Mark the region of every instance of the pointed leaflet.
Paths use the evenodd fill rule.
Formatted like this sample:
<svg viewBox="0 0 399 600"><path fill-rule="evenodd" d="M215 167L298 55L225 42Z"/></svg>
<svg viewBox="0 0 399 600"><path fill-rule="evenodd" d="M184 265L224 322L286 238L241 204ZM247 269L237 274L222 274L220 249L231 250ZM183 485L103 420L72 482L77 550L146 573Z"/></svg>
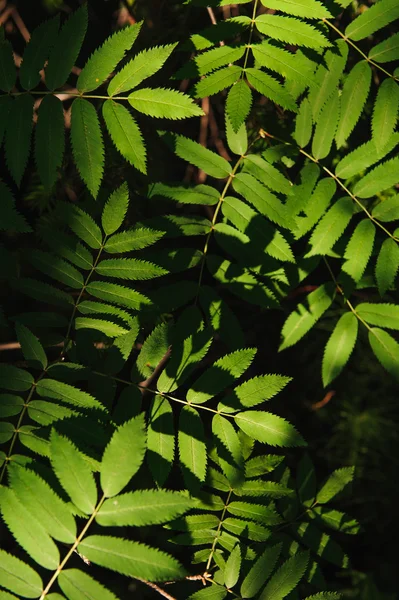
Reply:
<svg viewBox="0 0 399 600"><path fill-rule="evenodd" d="M372 212L372 216L378 220L383 222L387 222L394 221L399 219L399 194L396 194L387 198L382 199L382 201L373 208Z"/></svg>
<svg viewBox="0 0 399 600"><path fill-rule="evenodd" d="M33 376L27 371L21 369L12 365L8 365L3 363L0 366L0 386L8 390L17 391L25 391L30 389L34 382Z"/></svg>
<svg viewBox="0 0 399 600"><path fill-rule="evenodd" d="M251 379L243 383L235 388L232 393L223 398L222 404L224 411L228 406L236 410L245 407L252 407L272 398L283 389L291 380L291 378L279 375L263 375ZM219 410L221 410L220 405L219 403Z"/></svg>
<svg viewBox="0 0 399 600"><path fill-rule="evenodd" d="M340 161L336 167L335 171L337 176L342 178L347 179L356 174L360 173L369 167L373 165L390 153L392 149L396 147L399 142L399 133L394 133L385 147L378 153L373 139L363 144L351 152Z"/></svg>
<svg viewBox="0 0 399 600"><path fill-rule="evenodd" d="M105 450L102 459L100 472L101 480L101 486L106 497L112 497L119 493L128 483L138 470L143 462L146 449L146 432L144 420L144 413L128 421L117 428Z"/></svg>
<svg viewBox="0 0 399 600"><path fill-rule="evenodd" d="M85 538L78 546L78 551L94 563L130 577L152 581L160 581L180 579L185 576L185 571L178 561L169 555L156 549L140 543L109 536L94 535Z"/></svg>
<svg viewBox="0 0 399 600"><path fill-rule="evenodd" d="M82 240L89 246L94 249L100 249L102 242L102 234L100 229L92 217L78 206L65 203L59 203L58 208L60 212L60 217L67 226Z"/></svg>
<svg viewBox="0 0 399 600"><path fill-rule="evenodd" d="M255 597L272 572L281 552L282 543L277 545L267 548L259 558L254 563L242 583L240 590L241 598L251 598Z"/></svg>
<svg viewBox="0 0 399 600"><path fill-rule="evenodd" d="M88 575L84 572L77 569L63 569L58 576L57 580L61 589L69 600L80 600L84 597L87 600L97 600L101 597L101 600L118 600L116 596L102 585Z"/></svg>
<svg viewBox="0 0 399 600"><path fill-rule="evenodd" d="M126 52L131 48L137 37L141 27L141 23L137 23L133 25L123 28L112 35L98 48L94 52L90 57L79 75L76 86L80 92L88 92L96 89L104 82L119 63L124 57Z"/></svg>
<svg viewBox="0 0 399 600"><path fill-rule="evenodd" d="M374 106L372 118L372 135L377 151L381 151L388 142L395 130L397 121L399 106L399 86L397 82L390 78L386 78L379 87L376 100Z"/></svg>
<svg viewBox="0 0 399 600"><path fill-rule="evenodd" d="M40 576L29 566L17 558L7 553L3 550L0 550L0 585L5 588L25 598L38 598L42 592L43 586Z"/></svg>
<svg viewBox="0 0 399 600"><path fill-rule="evenodd" d="M71 117L71 138L73 154L76 165L82 178L93 196L97 196L102 180L104 164L104 150L102 134L98 116L94 107L89 101L82 98L77 98L72 102Z"/></svg>
<svg viewBox="0 0 399 600"><path fill-rule="evenodd" d="M30 152L32 127L33 123L33 97L29 94L23 94L15 98L12 103L5 135L5 153L7 166L15 182L19 186L26 167Z"/></svg>
<svg viewBox="0 0 399 600"><path fill-rule="evenodd" d="M168 198L180 203L189 204L214 205L219 201L220 193L216 189L210 186L202 184L196 186L190 187L163 184L159 182L152 185L152 186L148 193L148 197L151 198L158 195Z"/></svg>
<svg viewBox="0 0 399 600"><path fill-rule="evenodd" d="M157 486L163 486L167 478L172 467L175 449L175 437L172 407L167 399L156 394L152 402L149 414L147 434L147 453L146 458L153 478Z"/></svg>
<svg viewBox="0 0 399 600"><path fill-rule="evenodd" d="M169 325L166 323L161 323L154 328L154 329L144 342L141 348L136 364L139 371L145 378L149 377L166 353L170 344L170 336Z"/></svg>
<svg viewBox="0 0 399 600"><path fill-rule="evenodd" d="M281 523L282 521L281 517L276 512L273 504L266 505L264 504L257 504L248 502L234 501L227 505L227 511L231 514L258 522L265 525L275 525Z"/></svg>
<svg viewBox="0 0 399 600"><path fill-rule="evenodd" d="M319 180L312 194L312 191L315 181L312 176L310 180L311 188L306 182L299 187L299 201L298 206L293 209L298 216L296 218L297 224L297 229L295 233L295 238L298 239L302 237L309 231L310 231L325 213L328 208L337 188L335 181L329 177ZM301 210L307 214L303 217L299 216ZM317 181L319 173L318 171L314 173Z"/></svg>
<svg viewBox="0 0 399 600"><path fill-rule="evenodd" d="M87 514L92 514L95 508L97 500L97 490L95 481L89 465L84 456L69 439L60 435L52 428L50 439L50 457L53 469L61 485L70 497L73 503L82 511Z"/></svg>
<svg viewBox="0 0 399 600"><path fill-rule="evenodd" d="M309 552L301 552L288 559L272 577L259 597L259 600L281 600L287 596L298 584L305 572L309 559Z"/></svg>
<svg viewBox="0 0 399 600"><path fill-rule="evenodd" d="M280 351L296 343L312 328L332 303L335 296L335 286L332 282L322 285L308 295L306 305L300 303L295 311L289 315L284 324L281 332L283 339L278 351Z"/></svg>
<svg viewBox="0 0 399 600"><path fill-rule="evenodd" d="M294 54L265 42L258 44L253 44L251 47L254 58L263 66L280 74L288 80L296 81L308 84L309 78L313 76L313 71L310 67L310 63L303 59L303 55Z"/></svg>
<svg viewBox="0 0 399 600"><path fill-rule="evenodd" d="M163 46L154 47L143 51L138 54L121 69L112 79L108 87L108 95L113 96L131 90L136 87L144 80L156 73L161 68L176 46L176 43Z"/></svg>
<svg viewBox="0 0 399 600"><path fill-rule="evenodd" d="M233 384L249 367L256 353L256 349L250 348L248 349L238 350L219 359L208 369L200 376L187 393L187 402L200 404L212 398L229 386Z"/></svg>
<svg viewBox="0 0 399 600"><path fill-rule="evenodd" d="M308 19L322 19L332 17L329 11L317 0L261 0L263 5L269 8L278 10L282 12Z"/></svg>
<svg viewBox="0 0 399 600"><path fill-rule="evenodd" d="M65 143L64 122L64 114L61 100L50 94L44 97L40 105L38 112L38 119L35 132L35 158L40 178L43 184L46 189L51 189L56 180L57 174L57 170L61 165L64 152Z"/></svg>
<svg viewBox="0 0 399 600"><path fill-rule="evenodd" d="M99 281L90 283L86 288L86 291L91 295L97 298L122 306L135 310L138 310L146 305L152 304L147 297L133 289L116 284Z"/></svg>
<svg viewBox="0 0 399 600"><path fill-rule="evenodd" d="M195 65L193 72L194 77L197 75L205 75L221 67L237 62L245 53L245 45L234 47L228 45L224 45L200 54L195 58Z"/></svg>
<svg viewBox="0 0 399 600"><path fill-rule="evenodd" d="M139 250L147 247L153 244L163 237L164 232L157 231L146 228L138 228L129 231L125 231L116 234L108 239L104 247L105 251L112 254L116 254Z"/></svg>
<svg viewBox="0 0 399 600"><path fill-rule="evenodd" d="M158 88L143 88L133 92L128 96L128 101L134 109L146 115L158 118L165 118L177 120L197 116L203 115L202 109L194 103L190 97L178 91L172 89Z"/></svg>
<svg viewBox="0 0 399 600"><path fill-rule="evenodd" d="M128 329L116 324L111 321L103 319L97 319L89 317L77 317L75 320L75 330L84 329L93 329L99 331L103 333L107 336L113 338L121 336L128 333Z"/></svg>
<svg viewBox="0 0 399 600"><path fill-rule="evenodd" d="M358 320L352 312L348 312L341 316L336 326L328 341L324 352L322 368L322 374L324 388L338 376L348 361L355 345L358 331Z"/></svg>
<svg viewBox="0 0 399 600"><path fill-rule="evenodd" d="M12 282L13 289L15 289L28 296L48 304L52 304L58 306L67 307L73 305L73 300L68 294L50 285L31 278L20 278Z"/></svg>
<svg viewBox="0 0 399 600"><path fill-rule="evenodd" d="M8 187L2 182L0 182L1 211L0 231L13 231L21 233L32 231L25 219L25 217L18 212L15 207L15 201ZM1 105L0 110L1 112Z"/></svg>
<svg viewBox="0 0 399 600"><path fill-rule="evenodd" d="M255 23L258 31L271 38L288 43L315 49L322 48L330 45L327 39L316 29L312 26L304 22L294 18L277 15L263 14L256 18Z"/></svg>
<svg viewBox="0 0 399 600"><path fill-rule="evenodd" d="M309 242L312 246L311 250L307 253L306 257L310 257L316 255L325 255L330 251L336 242L341 236L348 225L353 215L354 209L353 203L351 199L347 197L343 197L333 204L315 228L310 238Z"/></svg>
<svg viewBox="0 0 399 600"><path fill-rule="evenodd" d="M117 498L108 499L103 503L96 516L96 521L103 526L140 526L160 524L178 517L188 511L193 505L192 500L185 494L173 491L159 490L141 490L119 495Z"/></svg>
<svg viewBox="0 0 399 600"><path fill-rule="evenodd" d="M242 79L239 79L231 88L227 96L226 103L226 112L232 125L234 131L237 132L248 116L252 103L252 94L250 89L246 82Z"/></svg>
<svg viewBox="0 0 399 600"><path fill-rule="evenodd" d="M370 345L375 355L384 368L396 379L399 379L399 343L384 330L377 328L372 328L369 332L369 339Z"/></svg>
<svg viewBox="0 0 399 600"><path fill-rule="evenodd" d="M348 484L352 482L354 475L354 467L345 467L333 471L317 494L317 504L324 504L335 498Z"/></svg>
<svg viewBox="0 0 399 600"><path fill-rule="evenodd" d="M12 107L13 101L10 95L0 95L0 147L1 147L4 135L8 121L8 116Z"/></svg>
<svg viewBox="0 0 399 600"><path fill-rule="evenodd" d="M244 123L239 127L237 131L234 131L233 127L226 112L225 116L226 136L228 147L232 152L241 156L244 155L248 148L248 137L247 133L246 124Z"/></svg>
<svg viewBox="0 0 399 600"><path fill-rule="evenodd" d="M365 103L368 97L371 83L372 71L367 61L359 61L353 68L347 77L344 84L341 96L341 106L340 115L336 137L337 148L342 146L351 133L362 114Z"/></svg>
<svg viewBox="0 0 399 600"><path fill-rule="evenodd" d="M351 276L356 283L360 280L364 273L372 253L376 231L374 223L367 218L365 218L358 224L347 245L344 256L346 260L342 268L344 272Z"/></svg>
<svg viewBox="0 0 399 600"><path fill-rule="evenodd" d="M224 571L224 583L227 589L233 588L236 584L239 578L242 558L241 553L240 545L238 543L232 551L227 559L226 564Z"/></svg>
<svg viewBox="0 0 399 600"><path fill-rule="evenodd" d="M363 12L349 24L345 31L345 36L356 41L366 38L383 27L399 18L399 5L396 0L381 0Z"/></svg>
<svg viewBox="0 0 399 600"><path fill-rule="evenodd" d="M312 113L311 106L308 99L305 97L301 103L300 108L295 121L295 131L293 136L298 145L303 148L309 143L312 133Z"/></svg>
<svg viewBox="0 0 399 600"><path fill-rule="evenodd" d="M18 341L19 341L24 358L31 363L37 368L45 369L47 366L47 357L42 345L36 336L26 327L22 323L16 322L16 330Z"/></svg>
<svg viewBox="0 0 399 600"><path fill-rule="evenodd" d="M126 280L144 280L162 276L168 272L168 271L159 266L149 262L132 258L130 259L121 259L114 259L102 260L95 269L97 273L106 277L122 278Z"/></svg>
<svg viewBox="0 0 399 600"><path fill-rule="evenodd" d="M68 506L59 498L48 484L34 472L12 463L9 470L9 475L11 487L20 502L26 506L34 507L34 511L35 517L49 534L58 541L73 544L76 538L76 523Z"/></svg>
<svg viewBox="0 0 399 600"><path fill-rule="evenodd" d="M108 130L112 140L117 149L125 159L142 173L146 173L146 149L140 129L136 121L125 106L110 100L106 100L103 105L103 116Z"/></svg>
<svg viewBox="0 0 399 600"><path fill-rule="evenodd" d="M224 600L228 594L227 590L219 585L212 585L205 588L200 589L190 596L188 600ZM204 563L207 559L207 556L204 561Z"/></svg>
<svg viewBox="0 0 399 600"><path fill-rule="evenodd" d="M287 447L296 446L302 446L306 445L302 437L291 424L282 418L267 412L255 411L244 411L234 416L235 421L239 428L251 438L263 443L275 446Z"/></svg>
<svg viewBox="0 0 399 600"><path fill-rule="evenodd" d="M372 48L369 52L369 58L379 63L383 63L393 61L399 59L399 33L396 33L391 36L385 40L381 42Z"/></svg>
<svg viewBox="0 0 399 600"><path fill-rule="evenodd" d="M40 236L53 251L82 269L89 270L93 267L93 260L91 252L73 236L70 235L49 225L43 227L40 232Z"/></svg>
<svg viewBox="0 0 399 600"><path fill-rule="evenodd" d="M216 414L213 418L212 423L212 432L215 440L220 466L223 472L232 486L237 485L243 478L243 466L244 462L242 452L240 440L235 430L230 421L220 415Z"/></svg>
<svg viewBox="0 0 399 600"><path fill-rule="evenodd" d="M188 406L184 406L181 411L179 422L178 442L180 463L188 490L194 490L198 489L200 483L204 481L206 473L207 459L207 455L203 425L200 417L197 411Z"/></svg>
<svg viewBox="0 0 399 600"><path fill-rule="evenodd" d="M358 315L368 323L374 325L385 328L399 330L399 306L390 304L361 303L356 306L356 311Z"/></svg>
<svg viewBox="0 0 399 600"><path fill-rule="evenodd" d="M79 54L87 28L88 16L87 4L84 4L70 16L63 26L50 53L48 64L45 73L46 85L51 91L64 85L72 69Z"/></svg>
<svg viewBox="0 0 399 600"><path fill-rule="evenodd" d="M245 158L244 169L254 175L265 186L277 192L287 195L292 194L293 187L290 181L275 167L266 160L257 155L249 154Z"/></svg>
<svg viewBox="0 0 399 600"><path fill-rule="evenodd" d="M14 60L12 46L8 40L2 41L0 39L0 90L7 92L11 91L15 84L17 72Z"/></svg>
<svg viewBox="0 0 399 600"><path fill-rule="evenodd" d="M383 296L392 286L395 280L399 267L399 246L397 242L390 238L384 241L381 247L381 249L378 255L376 264L375 275L380 296Z"/></svg>
<svg viewBox="0 0 399 600"><path fill-rule="evenodd" d="M247 68L245 72L248 81L255 89L257 91L277 104L288 110L296 111L296 104L291 96L279 82L268 74L265 73L259 69L251 68Z"/></svg>
<svg viewBox="0 0 399 600"><path fill-rule="evenodd" d="M195 86L195 98L202 98L213 95L231 86L236 82L237 82L242 72L242 68L232 64L228 66L208 75L199 81Z"/></svg>
<svg viewBox="0 0 399 600"><path fill-rule="evenodd" d="M337 89L331 95L322 109L318 117L312 143L312 155L318 160L325 158L330 152L334 138L338 123L340 111L340 100Z"/></svg>
<svg viewBox="0 0 399 600"><path fill-rule="evenodd" d="M340 593L330 592L322 592L309 596L306 597L305 600L340 600L342 597Z"/></svg>
<svg viewBox="0 0 399 600"><path fill-rule="evenodd" d="M35 517L33 512L29 511L18 499L14 492L9 488L2 486L0 488L0 509L5 523L20 546L29 554L32 559L46 569L54 570L58 567L60 559L59 551L57 547L46 531Z"/></svg>
<svg viewBox="0 0 399 600"><path fill-rule="evenodd" d="M49 53L55 42L58 34L59 24L59 16L58 14L53 18L42 23L33 31L30 39L24 51L22 64L19 73L19 77L22 87L26 90L30 90L37 86L40 81L40 72L44 67L45 62L48 57Z"/></svg>
<svg viewBox="0 0 399 600"><path fill-rule="evenodd" d="M36 268L55 280L75 289L81 289L85 283L82 275L77 269L61 258L53 255L53 254L39 250L33 250L29 256L29 260Z"/></svg>
<svg viewBox="0 0 399 600"><path fill-rule="evenodd" d="M102 226L104 231L107 236L116 232L121 226L125 218L129 203L129 190L126 182L125 182L111 194L104 206L101 218Z"/></svg>
<svg viewBox="0 0 399 600"><path fill-rule="evenodd" d="M204 147L200 144L181 135L171 135L168 139L171 142L172 148L177 155L188 163L192 164L202 170L207 174L213 177L223 179L230 175L231 167L227 161L215 153Z"/></svg>

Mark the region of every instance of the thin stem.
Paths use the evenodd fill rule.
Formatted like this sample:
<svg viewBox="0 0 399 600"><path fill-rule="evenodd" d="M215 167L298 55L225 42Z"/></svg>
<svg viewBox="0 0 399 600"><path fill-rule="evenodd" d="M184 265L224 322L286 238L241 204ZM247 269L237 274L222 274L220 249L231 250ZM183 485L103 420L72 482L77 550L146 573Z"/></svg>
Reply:
<svg viewBox="0 0 399 600"><path fill-rule="evenodd" d="M230 490L227 497L225 505L222 512L221 516L216 533L208 559L206 567L206 571L208 571L209 570L216 547L222 526L223 522L231 496L234 490Z"/></svg>
<svg viewBox="0 0 399 600"><path fill-rule="evenodd" d="M76 550L96 516L106 498L105 495L103 495L86 524L65 557L56 570L50 580L39 599L44 600L58 576L72 555Z"/></svg>
<svg viewBox="0 0 399 600"><path fill-rule="evenodd" d="M57 94L68 95L72 97L78 97L90 100L90 99L113 100L128 101L128 96L117 96L101 95L85 94L78 91L68 91L64 90L54 91L48 91L44 90L42 91L25 91L15 92L8 94L0 94L3 95L20 96L30 94L28 95L41 96L52 95L56 96Z"/></svg>
<svg viewBox="0 0 399 600"><path fill-rule="evenodd" d="M399 78L389 72L382 67L377 63L371 59L351 40L347 37L334 25L327 19L323 17L322 21L335 31L342 39L350 45L370 64L381 71L394 80L399 81Z"/></svg>
<svg viewBox="0 0 399 600"><path fill-rule="evenodd" d="M253 8L253 10L250 28L248 43L246 49L244 60L243 69L242 74L243 74L247 66L252 41L254 30L256 15L258 7L259 0L255 0Z"/></svg>

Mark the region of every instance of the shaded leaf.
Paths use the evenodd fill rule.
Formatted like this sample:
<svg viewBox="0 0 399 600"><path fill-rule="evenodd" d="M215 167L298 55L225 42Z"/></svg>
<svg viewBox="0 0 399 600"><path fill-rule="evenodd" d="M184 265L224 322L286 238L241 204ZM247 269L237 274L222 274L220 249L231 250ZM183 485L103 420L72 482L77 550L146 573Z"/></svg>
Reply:
<svg viewBox="0 0 399 600"><path fill-rule="evenodd" d="M24 89L29 90L37 86L40 81L40 72L44 67L45 62L57 38L59 27L59 15L56 16L43 22L36 28L33 31L29 41L24 51L22 63L19 72L19 77L21 84Z"/></svg>
<svg viewBox="0 0 399 600"><path fill-rule="evenodd" d="M255 411L244 411L233 417L239 428L252 438L260 442L275 446L289 447L294 446L303 446L305 443L302 437L291 424L282 418L267 412Z"/></svg>
<svg viewBox="0 0 399 600"><path fill-rule="evenodd" d="M31 135L33 123L33 98L29 93L15 97L12 103L5 134L5 153L7 166L17 186L19 186L25 171L30 152L31 140Z"/></svg>
<svg viewBox="0 0 399 600"><path fill-rule="evenodd" d="M64 152L65 141L64 126L64 117L62 103L59 99L52 95L48 95L43 98L38 111L38 119L35 132L35 158L40 178L45 188L49 189L54 185L57 175L57 170L61 165Z"/></svg>
<svg viewBox="0 0 399 600"><path fill-rule="evenodd" d="M370 345L375 355L384 368L397 379L399 379L399 344L392 336L382 329L376 328L372 328L369 332L369 339Z"/></svg>
<svg viewBox="0 0 399 600"><path fill-rule="evenodd" d="M352 312L347 312L341 316L330 337L325 348L322 367L322 374L323 384L325 387L338 376L348 361L355 345L358 331L358 320Z"/></svg>

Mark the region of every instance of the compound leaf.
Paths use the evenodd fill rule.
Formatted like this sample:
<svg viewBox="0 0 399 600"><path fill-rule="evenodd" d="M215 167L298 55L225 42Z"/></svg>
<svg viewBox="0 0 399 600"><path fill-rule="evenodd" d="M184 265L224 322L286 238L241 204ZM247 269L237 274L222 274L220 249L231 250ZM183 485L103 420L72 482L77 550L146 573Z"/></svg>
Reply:
<svg viewBox="0 0 399 600"><path fill-rule="evenodd" d="M260 557L254 563L243 581L240 589L240 593L243 598L254 598L269 577L273 570L281 552L282 544L278 544L266 549Z"/></svg>
<svg viewBox="0 0 399 600"><path fill-rule="evenodd" d="M287 596L297 585L303 576L305 572L309 559L309 552L301 552L288 559L272 577L259 597L259 600L281 600Z"/></svg>
<svg viewBox="0 0 399 600"><path fill-rule="evenodd" d="M345 36L355 41L361 40L371 35L378 30L399 18L399 6L396 0L381 0L364 11L353 20L347 27L345 31Z"/></svg>

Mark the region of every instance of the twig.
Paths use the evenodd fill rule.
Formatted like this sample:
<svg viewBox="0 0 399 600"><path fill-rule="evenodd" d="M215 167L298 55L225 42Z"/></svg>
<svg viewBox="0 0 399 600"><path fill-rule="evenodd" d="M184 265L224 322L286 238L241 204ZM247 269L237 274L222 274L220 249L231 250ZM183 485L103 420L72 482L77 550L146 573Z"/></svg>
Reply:
<svg viewBox="0 0 399 600"><path fill-rule="evenodd" d="M335 394L336 392L332 390L328 391L330 392L327 392L323 399L320 401L311 405L311 410L314 411L318 410L323 407L328 403L329 403L332 398Z"/></svg>
<svg viewBox="0 0 399 600"><path fill-rule="evenodd" d="M144 579L138 578L140 577L135 577L135 579L136 579L155 590L162 596L168 599L169 600L178 600L173 596L172 596L156 584L152 582L150 582Z"/></svg>
<svg viewBox="0 0 399 600"><path fill-rule="evenodd" d="M147 379L143 381L138 384L143 395L150 390L147 390L158 377L161 373L165 367L167 362L171 355L172 347L170 346L158 364L155 368L153 372Z"/></svg>

